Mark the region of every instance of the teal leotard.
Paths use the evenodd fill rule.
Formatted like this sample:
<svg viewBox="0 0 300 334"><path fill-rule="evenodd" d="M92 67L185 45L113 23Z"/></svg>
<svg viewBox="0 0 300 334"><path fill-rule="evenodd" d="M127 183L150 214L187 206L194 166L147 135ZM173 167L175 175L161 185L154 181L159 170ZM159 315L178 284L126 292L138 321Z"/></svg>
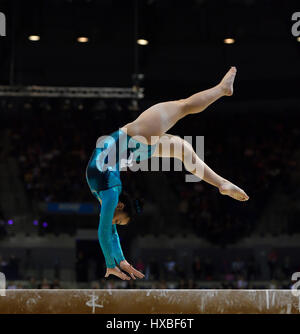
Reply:
<svg viewBox="0 0 300 334"><path fill-rule="evenodd" d="M155 149L155 145L147 145L137 141L128 135L123 130L118 130L110 135L101 137L97 141L96 147L92 154L86 170L86 176L87 182L91 191L96 198L102 200L100 215L100 221L98 231L98 239L105 258L107 268L115 268L115 261L119 264L124 258L117 231L116 224L112 224L114 213L119 200L119 196L122 190L122 185L120 176L120 172L123 162L134 161L139 162L150 158L153 154Z"/></svg>

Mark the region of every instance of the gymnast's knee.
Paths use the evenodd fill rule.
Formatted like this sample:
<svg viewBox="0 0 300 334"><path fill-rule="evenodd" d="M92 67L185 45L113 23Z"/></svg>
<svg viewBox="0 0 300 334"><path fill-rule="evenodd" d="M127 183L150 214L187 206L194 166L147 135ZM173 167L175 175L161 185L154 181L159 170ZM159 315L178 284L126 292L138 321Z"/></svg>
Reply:
<svg viewBox="0 0 300 334"><path fill-rule="evenodd" d="M194 169L194 166L196 162L196 154L191 144L183 140L183 144L182 161L184 164L187 170Z"/></svg>

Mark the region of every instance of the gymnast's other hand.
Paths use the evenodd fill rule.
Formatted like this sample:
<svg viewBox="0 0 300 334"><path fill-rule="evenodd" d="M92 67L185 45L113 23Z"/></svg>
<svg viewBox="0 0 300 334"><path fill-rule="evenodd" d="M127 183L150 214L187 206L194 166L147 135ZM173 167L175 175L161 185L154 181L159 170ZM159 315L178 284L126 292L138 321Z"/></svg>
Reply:
<svg viewBox="0 0 300 334"><path fill-rule="evenodd" d="M123 280L130 280L130 277L128 276L124 273L116 266L117 267L111 268L107 268L105 276L106 279L109 275L114 275L118 277Z"/></svg>
<svg viewBox="0 0 300 334"><path fill-rule="evenodd" d="M133 279L140 278L144 278L145 276L145 275L141 273L141 272L137 270L125 260L124 260L120 262L120 265L121 269L125 271L130 274L131 278Z"/></svg>

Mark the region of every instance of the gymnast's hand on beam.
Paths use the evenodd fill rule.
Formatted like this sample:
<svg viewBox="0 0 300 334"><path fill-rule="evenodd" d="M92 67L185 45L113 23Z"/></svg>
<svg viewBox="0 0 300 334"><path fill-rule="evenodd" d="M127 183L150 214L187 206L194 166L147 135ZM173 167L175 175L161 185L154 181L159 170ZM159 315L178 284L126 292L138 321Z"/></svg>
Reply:
<svg viewBox="0 0 300 334"><path fill-rule="evenodd" d="M116 266L117 267L111 268L107 268L105 276L106 279L109 275L114 275L118 277L123 280L130 280L130 277L128 276L124 273Z"/></svg>
<svg viewBox="0 0 300 334"><path fill-rule="evenodd" d="M125 260L124 260L120 262L120 265L121 269L125 271L130 274L131 278L135 280L137 276L137 278L144 278L144 274L137 270Z"/></svg>

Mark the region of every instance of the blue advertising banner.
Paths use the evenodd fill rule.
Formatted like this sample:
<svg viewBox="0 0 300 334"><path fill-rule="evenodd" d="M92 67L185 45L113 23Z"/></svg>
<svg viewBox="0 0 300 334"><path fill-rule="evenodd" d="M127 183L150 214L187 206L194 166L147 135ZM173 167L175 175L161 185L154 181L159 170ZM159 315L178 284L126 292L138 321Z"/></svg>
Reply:
<svg viewBox="0 0 300 334"><path fill-rule="evenodd" d="M98 212L98 207L92 203L48 203L46 207L46 211L49 213L70 214L75 214L73 213L80 214L94 214Z"/></svg>

